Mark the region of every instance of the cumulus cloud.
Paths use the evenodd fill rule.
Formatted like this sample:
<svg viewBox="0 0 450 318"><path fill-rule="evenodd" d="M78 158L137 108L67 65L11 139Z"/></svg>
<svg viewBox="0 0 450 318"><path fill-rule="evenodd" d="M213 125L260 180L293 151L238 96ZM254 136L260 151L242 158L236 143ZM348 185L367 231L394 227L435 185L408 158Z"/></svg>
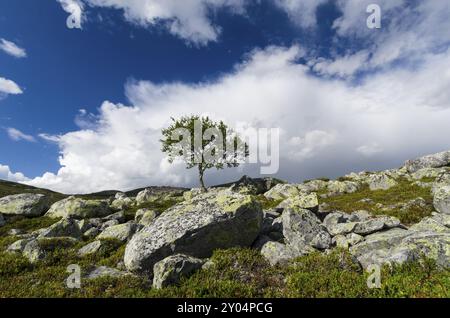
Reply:
<svg viewBox="0 0 450 318"><path fill-rule="evenodd" d="M27 55L25 49L22 48L13 42L1 38L0 41L0 50L2 50L6 53L14 57L19 58L25 58Z"/></svg>
<svg viewBox="0 0 450 318"><path fill-rule="evenodd" d="M450 51L427 56L423 65L414 69L396 69L380 72L356 86L342 80L319 78L311 74L309 66L297 63L303 51L297 46L287 48L275 47L254 51L230 73L222 76L214 81L189 84L179 82L160 84L147 81L127 82L126 91L130 106L105 101L101 107L95 125L57 136L44 136L59 145L61 169L56 173L47 173L26 183L69 193L98 191L110 188L124 190L153 184L196 185L195 171L186 171L182 163L169 165L160 150L161 129L170 123L170 118L188 114L203 114L224 120L233 126L280 128L280 170L278 176L293 181L325 175L332 177L357 169L377 169L395 167L405 160L423 154L449 149L450 119L450 72L441 72L450 69ZM259 165L245 165L241 170L229 169L219 172L208 172L207 180L211 183L234 179L243 173L255 175ZM377 162L371 161L368 155L377 153ZM376 140L376 145L367 142Z"/></svg>
<svg viewBox="0 0 450 318"><path fill-rule="evenodd" d="M433 0L429 1L383 0L375 2L381 7L381 29L369 29L366 24L369 15L366 11L368 6L374 2L370 0L361 0L355 1L339 0L334 3L342 14L333 22L333 28L336 32L334 42L337 48L341 42L347 46L343 53L331 52L332 57L311 56L316 62L315 71L322 75L335 75L341 77L351 77L359 71L371 71L390 67L394 63L399 62L415 64L424 60L424 55L433 52L445 50L450 42L450 20L447 15L450 10L450 3L446 1ZM286 11L293 23L303 28L317 25L316 14L317 8L325 2L322 1L278 0L279 7ZM352 43L353 47L349 48L347 43Z"/></svg>
<svg viewBox="0 0 450 318"><path fill-rule="evenodd" d="M24 182L28 180L30 180L21 173L14 173L10 170L9 166L0 164L0 179L9 181L14 182Z"/></svg>
<svg viewBox="0 0 450 318"><path fill-rule="evenodd" d="M211 16L216 11L220 9L225 9L232 13L241 14L245 12L245 4L249 0L163 0L83 0L87 4L93 7L101 7L118 9L123 11L126 21L142 27L150 27L161 26L165 28L172 34L191 43L202 45L212 41L216 41L221 31L220 27L216 25L212 22ZM58 0L63 6L64 10L68 12L80 21L82 21L83 17L84 6L81 0Z"/></svg>
<svg viewBox="0 0 450 318"><path fill-rule="evenodd" d="M15 128L10 127L5 129L9 137L14 141L20 141L22 140L30 142L34 142L36 141L34 137L30 135L26 134L19 130Z"/></svg>
<svg viewBox="0 0 450 318"><path fill-rule="evenodd" d="M13 95L22 94L23 92L21 88L14 81L1 77L0 78L0 99L5 96L8 95Z"/></svg>

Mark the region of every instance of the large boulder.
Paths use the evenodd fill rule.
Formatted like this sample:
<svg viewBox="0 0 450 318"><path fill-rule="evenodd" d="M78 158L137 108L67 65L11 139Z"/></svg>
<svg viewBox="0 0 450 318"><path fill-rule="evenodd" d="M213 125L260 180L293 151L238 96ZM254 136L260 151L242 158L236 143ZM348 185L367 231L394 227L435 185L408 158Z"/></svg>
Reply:
<svg viewBox="0 0 450 318"><path fill-rule="evenodd" d="M29 217L35 217L42 216L46 212L49 207L49 203L48 199L45 195L39 194L34 194L28 193L26 194L22 194L12 195L0 198L0 213L7 215L19 215Z"/></svg>
<svg viewBox="0 0 450 318"><path fill-rule="evenodd" d="M143 190L137 194L136 199L136 203L139 205L150 202L170 200L174 200L182 198L185 189L174 188L166 187L151 187Z"/></svg>
<svg viewBox="0 0 450 318"><path fill-rule="evenodd" d="M263 214L260 204L250 196L228 191L224 191L217 193L207 193L193 197L192 199L176 205L167 210L150 224L134 235L126 247L124 261L127 268L131 271L151 274L154 265L159 261L173 254L184 254L201 258L209 257L215 249L235 247L248 247L252 244L260 232Z"/></svg>
<svg viewBox="0 0 450 318"><path fill-rule="evenodd" d="M138 228L137 224L133 222L134 223L129 223L121 224L109 227L104 230L97 238L98 239L115 239L120 241L125 242L131 238Z"/></svg>
<svg viewBox="0 0 450 318"><path fill-rule="evenodd" d="M433 204L437 211L444 214L450 214L450 185L448 186L444 186L440 188L436 191L434 195Z"/></svg>
<svg viewBox="0 0 450 318"><path fill-rule="evenodd" d="M48 238L69 237L79 239L83 236L79 226L78 222L72 219L65 218L52 225L47 228L41 229L37 231L39 238Z"/></svg>
<svg viewBox="0 0 450 318"><path fill-rule="evenodd" d="M359 183L351 181L329 181L327 187L328 191L328 195L332 196L344 194L353 193L357 191L360 187Z"/></svg>
<svg viewBox="0 0 450 318"><path fill-rule="evenodd" d="M293 210L295 209L286 209L281 216L283 225L283 234L289 245L301 252L305 251L312 247L321 250L329 248L331 244L331 237L324 226L313 212L305 209Z"/></svg>
<svg viewBox="0 0 450 318"><path fill-rule="evenodd" d="M115 197L110 206L112 210L123 210L128 208L134 205L135 203L135 201L131 198L127 197L126 194L122 193L118 192L120 193L116 193Z"/></svg>
<svg viewBox="0 0 450 318"><path fill-rule="evenodd" d="M277 208L284 209L292 209L296 210L307 209L316 212L318 211L319 201L318 203L318 198L316 193L300 193L299 195L293 196L286 199L280 203L277 207Z"/></svg>
<svg viewBox="0 0 450 318"><path fill-rule="evenodd" d="M394 179L390 177L385 174L374 174L368 177L368 183L370 190L374 191L375 190L387 190L397 185L397 183Z"/></svg>
<svg viewBox="0 0 450 318"><path fill-rule="evenodd" d="M274 178L269 177L263 178L252 178L248 176L244 175L242 178L235 182L231 183L218 185L213 188L230 188L230 190L244 194L248 194L257 195L262 194L268 191L276 185L284 182Z"/></svg>
<svg viewBox="0 0 450 318"><path fill-rule="evenodd" d="M413 261L425 256L436 260L437 264L446 267L450 267L450 232L444 232L438 233L431 231L406 230L398 228L373 234L366 236L364 241L351 247L350 251L358 260L363 267L366 268L371 265L395 264L400 264L409 261Z"/></svg>
<svg viewBox="0 0 450 318"><path fill-rule="evenodd" d="M418 158L414 160L409 160L405 162L405 166L410 173L413 173L421 169L426 168L436 168L448 166L450 165L450 151L446 151L439 153L425 156Z"/></svg>
<svg viewBox="0 0 450 318"><path fill-rule="evenodd" d="M286 245L278 242L272 241L268 241L262 246L261 251L261 255L273 266L279 264L284 264L296 258L304 255L308 253L305 251L301 251L289 245Z"/></svg>
<svg viewBox="0 0 450 318"><path fill-rule="evenodd" d="M49 211L45 215L52 218L72 218L79 219L99 217L103 217L112 214L107 201L99 200L86 200L72 196L55 203L51 206Z"/></svg>
<svg viewBox="0 0 450 318"><path fill-rule="evenodd" d="M206 261L186 255L180 254L170 256L158 262L154 265L154 269L153 288L160 289L169 286L178 284L183 277L186 278L192 275L196 271L202 268L205 262Z"/></svg>
<svg viewBox="0 0 450 318"><path fill-rule="evenodd" d="M268 199L273 200L283 200L287 198L296 196L300 195L301 191L298 185L290 184L278 184L270 190L265 193L264 192L264 196Z"/></svg>

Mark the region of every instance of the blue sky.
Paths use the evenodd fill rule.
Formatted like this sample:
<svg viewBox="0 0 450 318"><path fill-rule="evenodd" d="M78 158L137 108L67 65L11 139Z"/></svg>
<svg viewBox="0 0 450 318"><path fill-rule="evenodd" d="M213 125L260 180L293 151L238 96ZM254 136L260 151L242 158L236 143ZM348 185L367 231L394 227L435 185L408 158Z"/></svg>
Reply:
<svg viewBox="0 0 450 318"><path fill-rule="evenodd" d="M167 123L163 120L174 114L200 112L237 122L245 120L267 127L277 126L284 130L285 143L279 176L293 181L326 175L336 176L358 169L383 169L399 164L408 157L449 148L450 143L440 136L448 132L449 96L444 91L450 75L441 72L449 59L449 1L378 1L383 13L382 29L371 30L366 27L366 6L375 1L277 0L270 1L232 0L195 0L187 2L148 0L141 1L93 0L8 0L0 2L0 37L4 46L0 53L0 80L4 79L3 93L0 81L0 177L66 192L92 191L112 188L123 189L159 183L190 185L195 183L195 177L179 167L167 167L158 153L156 131ZM213 173L210 177L213 182L227 181L243 173L256 174L255 166L236 171ZM81 28L68 29L65 22L71 13L80 19ZM414 145L408 144L408 132L413 126L419 134ZM245 119L237 115L244 106L250 113ZM223 93L235 105L223 104ZM150 128L151 139L140 140ZM148 126L137 123L148 115ZM297 80L302 89L290 88ZM440 80L429 80L436 71ZM140 166L139 171L128 166Z"/></svg>

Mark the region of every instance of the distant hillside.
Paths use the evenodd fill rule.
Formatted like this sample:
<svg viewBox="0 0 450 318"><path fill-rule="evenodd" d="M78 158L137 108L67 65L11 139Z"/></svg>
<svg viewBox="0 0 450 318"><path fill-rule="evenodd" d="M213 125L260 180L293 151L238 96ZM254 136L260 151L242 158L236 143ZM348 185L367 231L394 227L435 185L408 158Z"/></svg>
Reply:
<svg viewBox="0 0 450 318"><path fill-rule="evenodd" d="M44 194L49 196L51 202L55 202L60 200L66 198L68 195L48 190L22 184L3 180L0 180L0 198L5 196L17 194L27 193L31 193ZM77 195L75 196L80 197L87 199L106 199L113 196L120 191L114 190L108 190L89 194ZM125 192L128 197L134 197L145 188L140 188ZM170 187L158 187L152 186L147 188L158 189L162 191L173 189L189 190L184 188Z"/></svg>
<svg viewBox="0 0 450 318"><path fill-rule="evenodd" d="M18 183L8 181L0 180L0 197L17 194L26 193L31 193L42 194L46 195L50 198L51 202L55 202L59 200L63 199L67 196L60 193L45 189L38 188Z"/></svg>

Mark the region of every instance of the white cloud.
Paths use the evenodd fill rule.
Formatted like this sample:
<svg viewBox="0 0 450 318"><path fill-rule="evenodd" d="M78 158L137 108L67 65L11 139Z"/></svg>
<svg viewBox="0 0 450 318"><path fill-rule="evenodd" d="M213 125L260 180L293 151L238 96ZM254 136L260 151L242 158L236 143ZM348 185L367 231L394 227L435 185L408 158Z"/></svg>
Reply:
<svg viewBox="0 0 450 318"><path fill-rule="evenodd" d="M226 9L233 13L241 14L245 12L244 7L247 0L163 0L85 0L83 1L91 6L112 8L124 11L124 18L129 22L144 27L164 26L170 33L194 44L203 45L211 41L216 41L220 33L220 27L214 24L211 20L211 14L220 9ZM66 11L77 16L81 21L83 14L83 3L78 0L57 0L62 3Z"/></svg>
<svg viewBox="0 0 450 318"><path fill-rule="evenodd" d="M27 56L25 49L22 48L13 42L5 40L6 39L1 38L0 41L0 49L4 51L6 53L14 57L19 58L23 58Z"/></svg>
<svg viewBox="0 0 450 318"><path fill-rule="evenodd" d="M13 81L2 77L0 77L0 98L3 96L11 94L12 95L22 94L23 92L21 88Z"/></svg>
<svg viewBox="0 0 450 318"><path fill-rule="evenodd" d="M9 166L0 164L0 179L15 182L23 182L29 180L29 179L25 177L22 173L14 173L10 170Z"/></svg>
<svg viewBox="0 0 450 318"><path fill-rule="evenodd" d="M48 173L27 183L32 185L45 187L64 192L89 192L108 189L128 189L155 184L196 185L195 171L186 171L182 164L169 166L160 150L160 129L169 123L171 116L177 117L184 114L208 114L231 124L282 129L280 149L280 177L294 181L313 176L336 176L354 170L355 166L373 170L398 166L405 160L423 154L449 149L450 119L450 73L441 71L450 69L450 51L427 56L423 65L414 69L394 69L378 73L357 86L338 79L323 79L310 75L309 67L295 63L303 50L296 46L289 48L272 47L265 50L255 51L231 73L222 76L215 81L194 84L174 83L158 84L146 81L129 82L125 90L132 106L127 106L106 101L101 106L96 125L57 136L46 136L59 144L61 169L56 173ZM208 172L206 180L210 183L233 179L243 173L254 175L258 165L247 165L240 170L230 169L220 172ZM360 153L367 153L377 151L376 163ZM377 146L371 145L364 147L370 139L377 141Z"/></svg>
<svg viewBox="0 0 450 318"><path fill-rule="evenodd" d="M26 134L15 128L9 127L10 128L5 128L9 137L14 141L20 141L22 140L30 142L34 142L36 141L34 137L30 135Z"/></svg>
<svg viewBox="0 0 450 318"><path fill-rule="evenodd" d="M68 27L81 29L82 28L82 24L85 19L84 16L84 5L82 1L80 0L57 0L61 5L64 11L71 15L68 18Z"/></svg>
<svg viewBox="0 0 450 318"><path fill-rule="evenodd" d="M327 2L329 0L275 0L275 4L286 12L294 23L302 27L315 27L317 22L316 13L317 7Z"/></svg>
<svg viewBox="0 0 450 318"><path fill-rule="evenodd" d="M422 1L390 0L380 0L375 2L381 7L382 21L381 29L369 29L366 24L369 15L366 11L368 5L374 3L372 0L337 0L336 4L342 15L334 21L333 28L337 31L334 41L338 47L340 42L354 44L352 51L334 55L324 59L319 56L309 56L320 63L313 69L322 75L336 75L342 77L351 76L358 71L375 70L389 68L391 64L399 61L412 63L423 62L423 56L431 52L438 52L446 49L450 42L450 20L448 16L450 9L450 2L438 0ZM309 0L277 0L279 7L285 10L294 24L304 28L313 26L317 24L315 13L318 7L325 2Z"/></svg>
<svg viewBox="0 0 450 318"><path fill-rule="evenodd" d="M356 151L363 155L367 157L370 157L377 154L382 152L383 150L381 146L377 143L376 142L365 145L363 145L357 148Z"/></svg>

